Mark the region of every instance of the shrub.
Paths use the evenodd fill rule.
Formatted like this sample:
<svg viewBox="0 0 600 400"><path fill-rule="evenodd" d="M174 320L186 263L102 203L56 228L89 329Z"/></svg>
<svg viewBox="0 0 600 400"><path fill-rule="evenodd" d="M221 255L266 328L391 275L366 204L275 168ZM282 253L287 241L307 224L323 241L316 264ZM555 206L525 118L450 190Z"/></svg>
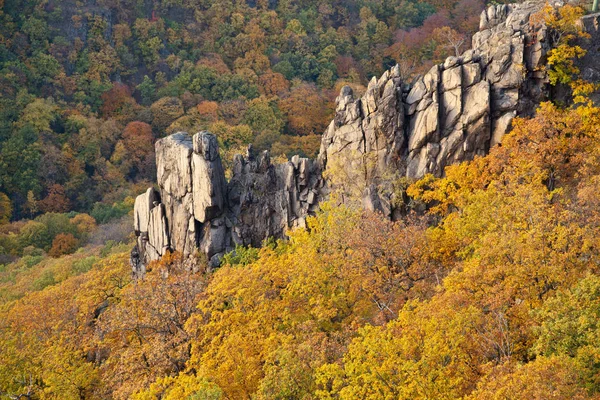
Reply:
<svg viewBox="0 0 600 400"><path fill-rule="evenodd" d="M99 259L95 256L91 256L74 262L72 266L72 271L76 274L81 274L87 272L92 269L95 264L98 260Z"/></svg>
<svg viewBox="0 0 600 400"><path fill-rule="evenodd" d="M111 252L111 251L116 244L117 243L113 240L108 240L105 245L100 251L100 256L103 258L107 257Z"/></svg>
<svg viewBox="0 0 600 400"><path fill-rule="evenodd" d="M42 272L42 274L38 278L33 281L32 286L35 290L42 290L47 287L55 284L56 282L53 271L47 270L46 270Z"/></svg>
<svg viewBox="0 0 600 400"><path fill-rule="evenodd" d="M47 213L36 218L35 221L45 225L46 229L41 233L40 237L41 243L27 243L46 250L47 250L51 247L55 238L60 234L69 234L76 238L79 238L79 232L76 226L71 221L69 215L56 213Z"/></svg>
<svg viewBox="0 0 600 400"><path fill-rule="evenodd" d="M35 256L31 256L27 255L29 256L23 256L21 260L26 267L30 268L40 263L44 258L45 257L41 255Z"/></svg>
<svg viewBox="0 0 600 400"><path fill-rule="evenodd" d="M31 246L31 245L24 248L22 254L24 256L44 256L45 254L43 250L34 246Z"/></svg>
<svg viewBox="0 0 600 400"><path fill-rule="evenodd" d="M103 203L96 203L93 208L90 214L99 224L103 224L111 220L119 218L127 214L133 207L132 203L126 200L122 202L115 203L111 205Z"/></svg>
<svg viewBox="0 0 600 400"><path fill-rule="evenodd" d="M50 257L59 257L66 254L70 254L76 251L80 242L72 234L68 233L66 234L62 233L57 235L54 239L52 243L52 247L49 252Z"/></svg>
<svg viewBox="0 0 600 400"><path fill-rule="evenodd" d="M228 253L223 256L222 264L225 265L227 264L233 266L245 266L254 262L258 259L259 253L260 250L252 247L236 246L235 250Z"/></svg>
<svg viewBox="0 0 600 400"><path fill-rule="evenodd" d="M96 220L91 216L87 214L83 213L84 214L78 214L73 217L70 221L77 229L79 233L79 237L83 240L87 240L89 234L94 231L97 227Z"/></svg>

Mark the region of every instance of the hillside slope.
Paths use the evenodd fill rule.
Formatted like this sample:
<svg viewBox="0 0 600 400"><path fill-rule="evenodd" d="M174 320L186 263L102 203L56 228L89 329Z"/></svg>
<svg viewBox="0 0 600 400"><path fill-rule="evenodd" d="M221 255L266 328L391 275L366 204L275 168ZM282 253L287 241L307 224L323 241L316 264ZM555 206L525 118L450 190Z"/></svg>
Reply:
<svg viewBox="0 0 600 400"><path fill-rule="evenodd" d="M401 201L394 188L403 179L418 179L430 173L441 177L446 166L487 154L493 146L499 144L516 116L530 116L538 103L550 95L549 74L544 68L548 52L563 45L554 39L555 26L547 26L543 15L550 11L538 0L520 4L491 6L481 14L480 29L473 37L473 47L458 57L450 57L410 84L404 82L398 65L370 82L362 98L354 98L351 87L344 87L337 99L336 114L322 138L318 160L295 157L283 164L272 164L268 151L255 155L250 147L246 156L234 156L232 177L227 185L215 136L205 132L191 136L182 131L156 142L159 191L152 189L137 198L135 206L137 245L132 254L132 268L142 271L144 265L169 251L179 251L186 257L198 250L207 255L212 266L217 266L221 257L238 245L258 246L270 237L283 238L286 229L305 225L305 220L333 190L345 203L357 199L368 209L380 211L389 218L397 218L402 214Z"/></svg>

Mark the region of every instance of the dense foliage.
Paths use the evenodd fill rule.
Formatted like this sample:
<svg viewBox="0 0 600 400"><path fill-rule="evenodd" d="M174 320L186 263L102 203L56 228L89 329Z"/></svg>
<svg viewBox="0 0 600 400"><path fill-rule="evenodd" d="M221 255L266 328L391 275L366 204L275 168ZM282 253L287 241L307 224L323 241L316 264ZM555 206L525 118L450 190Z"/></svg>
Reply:
<svg viewBox="0 0 600 400"><path fill-rule="evenodd" d="M377 214L337 204L335 194L307 223L309 227L289 232L289 240L267 241L261 249L239 247L224 257L220 269L208 270L204 258L184 259L175 253L149 265L145 277L133 281L128 263L133 197L153 173L152 141L170 130L211 127L227 155L250 143L280 153L313 151L328 114L329 89L338 80L359 85L363 78L384 68L390 56L409 75L411 62L435 59L460 47L460 33L471 30L470 3L354 1L337 3L277 1L236 2L171 0L158 3L125 1L69 2L0 0L0 395L1 399L401 399L600 399L600 153L600 110L586 98L596 85L580 80L573 60L583 52L570 42L582 32L572 29L581 11L567 6L554 14L547 8L541 15L557 35L547 69L552 82L569 85L576 105L567 108L541 103L535 118L514 120L513 129L487 156L447 168L444 178L427 177L415 182L402 182L404 219L392 222ZM434 29L449 22L454 28Z"/></svg>
<svg viewBox="0 0 600 400"><path fill-rule="evenodd" d="M257 149L272 149L274 156L298 154L314 156L319 146L319 136L331 119L333 100L342 84L349 83L357 87L398 61L406 77L465 47L467 35L477 27L477 20L484 3L480 0L357 0L347 1L315 0L307 1L103 0L99 1L1 0L0 5L0 220L30 218L44 212L89 211L97 204L106 207L130 195L131 183L154 178L153 141L175 131L208 129L218 135L226 163L251 142ZM12 204L7 209L6 195Z"/></svg>
<svg viewBox="0 0 600 400"><path fill-rule="evenodd" d="M35 259L35 253L3 267L2 279L18 279L19 285L5 286L0 315L0 389L5 397L26 394L36 398L296 399L459 399L586 399L600 396L599 346L600 260L598 191L600 183L600 110L589 103L565 110L545 102L533 119L516 121L514 129L488 156L448 168L445 178L426 177L407 188L412 200L407 208L430 210L425 214L412 213L403 221L389 222L378 215L328 203L309 222L309 228L291 231L289 241L269 242L260 250L240 248L225 258L225 265L210 273L199 259L193 269L175 253L152 265L144 280L131 281L126 255L117 248L82 251L58 259L59 263Z"/></svg>

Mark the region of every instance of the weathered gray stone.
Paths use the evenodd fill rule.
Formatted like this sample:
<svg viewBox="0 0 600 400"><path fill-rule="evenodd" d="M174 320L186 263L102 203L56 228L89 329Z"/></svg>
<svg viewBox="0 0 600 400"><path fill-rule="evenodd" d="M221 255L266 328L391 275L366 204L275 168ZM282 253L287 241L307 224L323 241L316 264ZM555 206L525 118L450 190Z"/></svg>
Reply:
<svg viewBox="0 0 600 400"><path fill-rule="evenodd" d="M153 188L149 188L145 193L138 196L137 197L134 204L134 230L137 236L142 232L148 232L148 226L150 218L150 212L154 206L154 202L159 201L159 197L157 192Z"/></svg>
<svg viewBox="0 0 600 400"><path fill-rule="evenodd" d="M227 243L227 229L224 216L211 221L210 223L204 224L201 228L199 246L200 251L207 255L209 259L214 255L222 252L226 248L229 243Z"/></svg>
<svg viewBox="0 0 600 400"><path fill-rule="evenodd" d="M485 113L489 114L490 102L489 83L485 81L482 81L477 84L467 89L464 93L464 111L462 119L463 125L468 125L480 119Z"/></svg>
<svg viewBox="0 0 600 400"><path fill-rule="evenodd" d="M229 196L228 201L230 212L229 218L234 226L231 239L234 244L260 246L263 241L271 236L282 237L287 229L302 224L305 217L309 211L313 211L321 192L322 182L321 171L317 164L305 158L294 157L290 162L277 165L272 165L267 153L263 153L257 158L251 154L246 157L236 157L234 161L233 175L229 183Z"/></svg>
<svg viewBox="0 0 600 400"><path fill-rule="evenodd" d="M494 146L501 143L502 139L508 130L512 121L516 115L516 111L510 111L495 119L493 123L492 130L492 136L490 146Z"/></svg>
<svg viewBox="0 0 600 400"><path fill-rule="evenodd" d="M148 244L153 251L149 256L149 260L154 260L165 254L169 247L169 233L167 229L167 224L165 216L164 208L163 204L159 204L151 210L148 228Z"/></svg>
<svg viewBox="0 0 600 400"><path fill-rule="evenodd" d="M470 62L463 65L462 70L463 75L462 80L462 86L466 88L480 81L481 79L481 67L479 63L475 62Z"/></svg>
<svg viewBox="0 0 600 400"><path fill-rule="evenodd" d="M443 93L442 96L442 105L443 115L439 123L444 128L443 131L444 135L453 130L455 125L458 121L462 113L463 94L461 86L457 88Z"/></svg>
<svg viewBox="0 0 600 400"><path fill-rule="evenodd" d="M157 180L161 190L170 195L178 198L182 198L187 194L191 192L192 186L192 178L190 161L192 153L192 139L186 132L179 132L157 141L155 146L156 150L157 168Z"/></svg>
<svg viewBox="0 0 600 400"><path fill-rule="evenodd" d="M217 140L215 136L207 132L200 132L193 136L194 148L194 152L192 156L193 185L193 204L194 218L202 224L221 215L224 211L224 207L226 192L226 185L224 172L218 150Z"/></svg>
<svg viewBox="0 0 600 400"><path fill-rule="evenodd" d="M179 132L157 141L155 146L157 166L157 179L161 194L161 200L165 207L165 213L170 235L170 244L174 250L186 253L192 253L194 245L194 239L190 240L190 232L195 228L189 224L193 213L192 180L191 157L193 152L192 139L186 132Z"/></svg>
<svg viewBox="0 0 600 400"><path fill-rule="evenodd" d="M462 85L462 66L456 66L450 69L446 69L442 72L441 89L443 91L448 91L456 88Z"/></svg>

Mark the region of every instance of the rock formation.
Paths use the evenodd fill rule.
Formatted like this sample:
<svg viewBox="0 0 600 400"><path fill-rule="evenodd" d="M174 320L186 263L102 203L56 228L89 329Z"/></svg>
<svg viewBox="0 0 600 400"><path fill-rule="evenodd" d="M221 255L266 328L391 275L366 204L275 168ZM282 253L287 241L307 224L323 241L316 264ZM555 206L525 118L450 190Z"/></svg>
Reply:
<svg viewBox="0 0 600 400"><path fill-rule="evenodd" d="M273 165L270 161L269 154L266 150L257 157L250 150L245 158L239 155L234 158L233 175L229 183L229 192L228 199L230 220L232 224L232 243L236 244L258 246L268 237L283 237L287 228L305 225L305 217L318 208L318 202L324 183L320 169L314 161L294 156L288 163Z"/></svg>
<svg viewBox="0 0 600 400"><path fill-rule="evenodd" d="M575 44L579 45L587 51L585 55L580 59L576 60L575 65L581 70L581 78L590 82L600 82L600 47L596 44L600 43L600 13L593 13L585 16L581 18L580 22L582 30L589 34L589 38L578 38ZM590 96L596 105L600 105L600 91L596 91Z"/></svg>
<svg viewBox="0 0 600 400"><path fill-rule="evenodd" d="M295 156L289 163L275 165L271 164L268 152L264 152L257 157L250 148L246 156L237 155L234 160L233 175L230 181L226 182L215 136L207 132L200 132L192 136L182 131L156 141L157 179L159 190L152 188L136 198L134 210L134 227L137 238L136 248L132 252L132 266L137 274L144 274L146 263L158 259L169 250L182 252L186 257L197 252L205 254L213 267L219 265L221 256L238 245L260 246L263 241L270 237L283 237L286 228L303 225L307 215L317 209L320 191L325 185L316 162Z"/></svg>
<svg viewBox="0 0 600 400"><path fill-rule="evenodd" d="M401 80L399 68L393 68L378 79L374 77L369 84L366 94L361 99L355 99L350 88L344 88L337 100L336 116L324 134L319 157L326 170L333 164L346 164L356 174L365 175L368 185L378 182L389 169L410 178L418 178L428 173L440 176L447 165L471 159L476 155L486 154L490 147L500 142L515 116L529 114L544 96L545 76L540 70L549 47L546 41L546 26L532 24L529 17L542 7L539 2L528 2L518 5L495 5L482 12L479 32L474 35L472 48L459 57L450 57L442 64L436 65L409 85Z"/></svg>
<svg viewBox="0 0 600 400"><path fill-rule="evenodd" d="M472 48L459 57L451 57L411 83L404 82L397 67L385 72L379 79L373 78L362 98L356 98L349 87L344 87L338 97L335 117L324 134L318 159L314 161L296 156L284 164L272 165L268 152L255 155L250 147L246 156L235 156L232 179L226 182L215 136L202 131L192 136L181 132L156 141L158 191L152 188L136 199L134 217L137 246L132 252L132 266L137 273L143 273L145 264L158 258L170 249L188 256L196 252L206 254L212 267L219 265L221 256L238 245L258 246L269 237L283 237L286 229L304 225L306 216L314 212L319 204L338 183L332 177L337 173L357 187L366 207L379 210L393 218L392 193L385 185L394 177L418 178L428 173L442 176L445 166L488 153L490 147L500 143L515 116L530 114L545 95L546 77L540 68L549 47L545 26L532 23L531 15L541 8L541 2L528 2L518 5L495 5L482 12L479 32L474 35Z"/></svg>

